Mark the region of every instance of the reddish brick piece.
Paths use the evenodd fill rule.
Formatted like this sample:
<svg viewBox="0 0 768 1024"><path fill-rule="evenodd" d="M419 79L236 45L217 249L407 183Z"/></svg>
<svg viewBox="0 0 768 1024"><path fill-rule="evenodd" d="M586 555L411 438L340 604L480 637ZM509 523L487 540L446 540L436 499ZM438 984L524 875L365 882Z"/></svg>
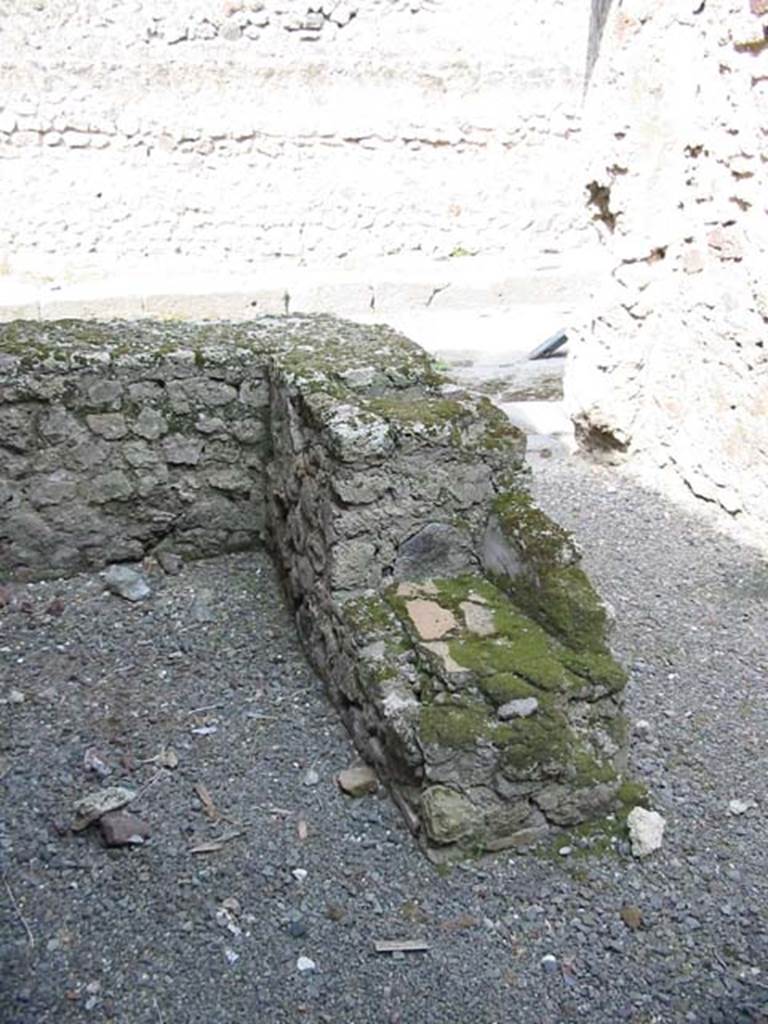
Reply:
<svg viewBox="0 0 768 1024"><path fill-rule="evenodd" d="M150 829L147 823L140 818L126 811L118 810L103 815L99 821L100 829L105 845L111 847L143 844L150 835Z"/></svg>

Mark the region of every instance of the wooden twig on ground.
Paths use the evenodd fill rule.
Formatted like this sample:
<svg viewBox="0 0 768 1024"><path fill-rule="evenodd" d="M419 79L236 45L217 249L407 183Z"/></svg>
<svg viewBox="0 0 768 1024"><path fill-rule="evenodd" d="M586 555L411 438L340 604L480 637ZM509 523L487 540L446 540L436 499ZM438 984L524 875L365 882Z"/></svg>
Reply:
<svg viewBox="0 0 768 1024"><path fill-rule="evenodd" d="M12 905L18 917L26 932L30 946L34 946L35 942L33 934L29 925L23 914L5 875L3 875L3 882Z"/></svg>

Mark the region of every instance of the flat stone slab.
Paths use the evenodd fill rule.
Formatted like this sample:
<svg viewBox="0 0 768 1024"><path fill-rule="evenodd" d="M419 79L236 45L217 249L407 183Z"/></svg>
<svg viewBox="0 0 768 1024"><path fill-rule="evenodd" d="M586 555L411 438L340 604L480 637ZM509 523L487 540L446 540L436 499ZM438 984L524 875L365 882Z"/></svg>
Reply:
<svg viewBox="0 0 768 1024"><path fill-rule="evenodd" d="M406 602L406 608L416 631L421 639L427 641L438 640L457 628L458 624L454 614L449 610L442 607L435 602L421 599L414 599Z"/></svg>

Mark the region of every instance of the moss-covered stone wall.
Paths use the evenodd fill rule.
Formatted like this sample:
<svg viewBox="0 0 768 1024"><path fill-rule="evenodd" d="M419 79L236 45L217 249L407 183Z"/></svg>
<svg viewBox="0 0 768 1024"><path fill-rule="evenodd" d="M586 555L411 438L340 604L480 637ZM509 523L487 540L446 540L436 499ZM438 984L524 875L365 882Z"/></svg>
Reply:
<svg viewBox="0 0 768 1024"><path fill-rule="evenodd" d="M622 782L625 742L620 697L625 678L605 646L605 609L578 565L578 554L568 535L536 509L525 491L524 438L488 400L464 392L442 379L422 350L387 328L366 328L327 317L269 317L244 324L15 323L0 329L0 568L5 577L38 578L132 560L165 550L196 558L266 541L276 556L306 649L362 755L375 766L425 849L435 858L523 845L555 828L578 823L610 810Z"/></svg>

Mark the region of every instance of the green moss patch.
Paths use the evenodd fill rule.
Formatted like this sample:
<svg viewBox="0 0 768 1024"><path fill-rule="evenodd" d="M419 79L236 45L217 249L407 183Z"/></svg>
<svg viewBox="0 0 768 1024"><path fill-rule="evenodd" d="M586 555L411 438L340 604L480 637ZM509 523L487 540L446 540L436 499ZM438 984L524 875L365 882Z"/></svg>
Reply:
<svg viewBox="0 0 768 1024"><path fill-rule="evenodd" d="M615 782L617 775L616 770L610 762L600 760L591 752L584 747L579 747L573 750L571 760L575 774L572 780L573 785L578 788L590 787L602 783Z"/></svg>
<svg viewBox="0 0 768 1024"><path fill-rule="evenodd" d="M469 415L467 408L459 402L453 400L425 395L404 396L394 393L385 397L369 399L364 405L367 409L384 419L407 425L420 424L428 428L436 428L454 424Z"/></svg>
<svg viewBox="0 0 768 1024"><path fill-rule="evenodd" d="M516 602L525 609L540 623L575 650L607 652L605 640L606 616L605 608L594 590L585 573L575 565L562 568L551 568L541 572L535 579L525 576L505 582L505 587Z"/></svg>
<svg viewBox="0 0 768 1024"><path fill-rule="evenodd" d="M459 664L480 675L514 674L521 677L537 688L549 691L566 690L572 685L572 677L540 635L482 639L475 638L452 640L448 644L451 657Z"/></svg>
<svg viewBox="0 0 768 1024"><path fill-rule="evenodd" d="M490 720L487 707L483 705L473 705L467 706L434 704L421 707L420 715L420 732L424 742L442 745L451 748L470 748L477 744L478 739L490 737L495 731L495 723Z"/></svg>
<svg viewBox="0 0 768 1024"><path fill-rule="evenodd" d="M558 834L552 842L548 850L544 852L567 868L574 860L578 861L591 858L617 854L617 844L628 837L626 822L626 816L610 814L591 821L585 822ZM572 851L566 859L558 851L567 846Z"/></svg>
<svg viewBox="0 0 768 1024"><path fill-rule="evenodd" d="M527 492L521 490L504 493L495 500L493 508L505 536L517 546L526 561L540 571L570 563L575 557L575 548L570 534L562 527L555 523L534 505L532 498Z"/></svg>
<svg viewBox="0 0 768 1024"><path fill-rule="evenodd" d="M650 798L646 786L643 784L633 780L624 780L617 791L617 800L625 817L634 807L639 806L643 807L647 809L650 807Z"/></svg>
<svg viewBox="0 0 768 1024"><path fill-rule="evenodd" d="M609 654L599 651L577 651L565 650L562 655L562 661L572 673L588 681L605 687L612 692L618 692L625 686L627 679L627 674L613 659Z"/></svg>
<svg viewBox="0 0 768 1024"><path fill-rule="evenodd" d="M495 450L502 451L509 450L520 451L525 443L525 436L523 431L512 425L505 413L487 398L483 397L478 403L477 412L482 418L483 431L479 441L479 446L490 451Z"/></svg>
<svg viewBox="0 0 768 1024"><path fill-rule="evenodd" d="M399 633L400 627L398 620L390 604L377 594L363 596L347 601L343 607L343 617L358 641L365 642L377 637L384 632L394 630Z"/></svg>
<svg viewBox="0 0 768 1024"><path fill-rule="evenodd" d="M541 692L520 676L513 672L505 672L490 676L482 676L477 681L477 687L494 706L498 707L512 700L534 697L541 700Z"/></svg>
<svg viewBox="0 0 768 1024"><path fill-rule="evenodd" d="M508 778L515 780L524 780L534 777L546 777L555 778L564 776L571 758L574 742L574 737L563 714L556 712L548 714L537 714L525 719L519 719L506 723L506 745L500 761L501 772Z"/></svg>
<svg viewBox="0 0 768 1024"><path fill-rule="evenodd" d="M463 621L462 602L480 599L493 615L497 636L481 637L466 630L447 640L450 658L480 678L502 676L517 677L537 689L551 692L574 693L584 689L585 684L602 686L613 692L621 689L626 680L625 674L604 649L575 651L550 633L538 622L514 603L513 598L487 579L476 574L431 580L435 592L427 596L453 613L459 622ZM405 599L392 590L386 596L386 600L408 629L409 623ZM481 683L481 691L487 692L487 684ZM506 699L516 699L517 692Z"/></svg>
<svg viewBox="0 0 768 1024"><path fill-rule="evenodd" d="M570 534L535 507L529 495L518 490L499 496L492 507L503 537L520 561L522 570L514 577L501 576L494 581L512 597L515 602L547 630L575 650L608 653L605 640L606 620L605 608L586 575L577 565L578 555Z"/></svg>

